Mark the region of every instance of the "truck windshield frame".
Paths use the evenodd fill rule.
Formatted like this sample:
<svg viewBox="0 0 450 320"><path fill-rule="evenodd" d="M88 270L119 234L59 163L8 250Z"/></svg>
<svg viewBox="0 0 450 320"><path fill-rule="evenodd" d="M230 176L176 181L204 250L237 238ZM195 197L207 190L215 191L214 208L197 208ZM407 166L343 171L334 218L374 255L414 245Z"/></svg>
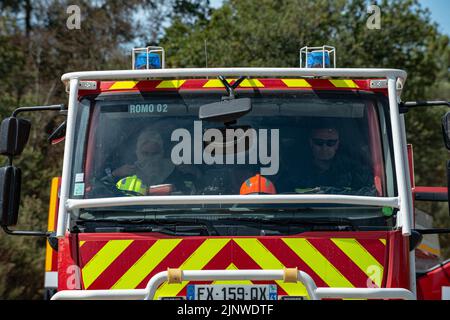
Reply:
<svg viewBox="0 0 450 320"><path fill-rule="evenodd" d="M373 105L371 119L373 129L370 133L373 142L375 134L381 147L378 157L383 157L381 166L383 174L380 178L383 182L382 194L377 194L373 206L380 206L381 215L383 206L387 206L397 207L395 174L393 168L392 143L387 98L381 94L366 92L319 92L318 96L330 98L334 94L336 99L348 99L358 101L370 101ZM96 132L93 128L93 119L100 116L99 110L103 103L107 104L113 101L130 99L130 93L108 93L97 96L84 96L78 106L77 119L75 123L76 128L75 141L76 150L73 154L73 168L70 180L74 182L71 186L69 207L81 201L92 201L110 198L105 196L94 199L80 200L85 197L74 194L76 183L85 183L84 179L88 179L85 174L86 168L89 164L88 154L96 147L83 141L94 141ZM356 198L374 198L370 195L346 194L341 195L323 192L321 194L313 195L307 193L303 203L309 204L314 203L326 203L326 197L334 204L333 199ZM261 96L298 95L311 97L311 92L290 90L264 92L264 94L251 92L241 92L241 96L252 96L256 99ZM182 92L183 97L187 100L207 94L212 97L210 101L219 99L223 94L222 90L215 92L210 90L203 92L195 89L195 92ZM138 94L146 99L162 94L150 93ZM298 206L298 200L284 206L292 207ZM197 115L197 109L188 114L194 119ZM164 96L180 95L179 92L170 93L166 92ZM319 199L308 203L308 197ZM260 207L260 204L253 204L252 206ZM89 118L89 127L85 122ZM386 170L390 170L389 174L385 174ZM239 195L239 193L232 193L231 195ZM142 197L133 197L137 200ZM80 178L81 172L84 178ZM148 198L157 199L153 196ZM132 96L137 97L134 92ZM378 200L382 200L377 205ZM280 195L282 199L284 195Z"/></svg>
<svg viewBox="0 0 450 320"><path fill-rule="evenodd" d="M387 80L387 94L389 102L388 114L390 119L389 128L384 134L392 134L392 139L395 187L399 196L391 197L368 197L340 195L296 195L290 196L282 195L263 197L255 196L227 196L203 196L200 202L204 202L217 204L234 202L243 203L319 203L361 204L380 207L385 206L398 209L396 227L400 229L403 236L411 235L412 222L413 216L411 186L408 164L404 117L400 114L398 105L407 76L405 70L395 69L353 68L319 69L298 68L183 68L185 69L131 70L118 70L75 72L64 74L61 79L67 86L69 94L67 124L61 186L56 237L60 238L64 237L70 224L71 214L75 214L82 208L123 206L134 205L167 203L180 204L199 203L200 198L195 200L184 197L169 197L165 196L157 197L111 198L81 200L70 198L72 163L74 149L75 123L79 98L79 89L80 81L87 80L125 80L183 78L199 78L223 76L228 77L234 77L245 76L254 78L261 77L298 77L357 78Z"/></svg>

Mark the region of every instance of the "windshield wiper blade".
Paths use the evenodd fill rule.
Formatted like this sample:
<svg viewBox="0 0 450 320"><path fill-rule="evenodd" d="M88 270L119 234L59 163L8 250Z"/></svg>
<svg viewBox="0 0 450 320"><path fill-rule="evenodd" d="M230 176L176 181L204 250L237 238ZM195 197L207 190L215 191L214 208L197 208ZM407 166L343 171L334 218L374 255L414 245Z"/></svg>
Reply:
<svg viewBox="0 0 450 320"><path fill-rule="evenodd" d="M193 218L172 220L170 219L147 218L137 219L114 218L109 219L101 218L102 219L97 219L77 220L77 222L88 223L115 223L125 225L125 228L128 230L139 227L146 227L151 228L147 231L156 232L160 232L163 230L170 230L167 228L174 227L176 232L176 226L188 227L190 226L197 229L202 228L207 231L207 236L214 236L219 234L215 227L207 220ZM107 225L107 227L113 228L118 226Z"/></svg>
<svg viewBox="0 0 450 320"><path fill-rule="evenodd" d="M179 225L183 226L190 225L197 226L197 228L200 224L202 226L208 231L208 235L211 236L217 236L220 234L210 221L205 219L191 218L184 218L175 220L167 219L156 218L150 220L154 221L159 224L166 225Z"/></svg>
<svg viewBox="0 0 450 320"><path fill-rule="evenodd" d="M344 227L337 229L347 230L346 227L350 227L355 232L358 228L352 220L347 218L284 218L269 218L265 217L261 218L255 217L237 217L227 216L229 217L218 218L217 220L222 222L225 221L232 221L249 223L256 224L271 224L297 226L302 225L311 226L314 230L318 226L324 227L329 226Z"/></svg>

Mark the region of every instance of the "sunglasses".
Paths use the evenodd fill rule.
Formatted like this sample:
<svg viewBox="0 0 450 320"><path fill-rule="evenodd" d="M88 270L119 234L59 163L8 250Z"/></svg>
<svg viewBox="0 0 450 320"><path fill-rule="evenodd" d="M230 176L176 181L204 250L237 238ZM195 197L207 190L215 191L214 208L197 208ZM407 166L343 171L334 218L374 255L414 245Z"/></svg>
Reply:
<svg viewBox="0 0 450 320"><path fill-rule="evenodd" d="M337 139L321 139L313 138L312 141L314 145L319 146L325 146L332 147L336 145L338 141Z"/></svg>

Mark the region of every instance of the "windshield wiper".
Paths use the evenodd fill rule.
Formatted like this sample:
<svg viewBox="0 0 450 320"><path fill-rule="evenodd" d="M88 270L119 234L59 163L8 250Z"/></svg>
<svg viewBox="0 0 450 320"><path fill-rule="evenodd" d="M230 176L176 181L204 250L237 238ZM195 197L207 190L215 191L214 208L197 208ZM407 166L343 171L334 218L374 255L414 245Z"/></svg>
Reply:
<svg viewBox="0 0 450 320"><path fill-rule="evenodd" d="M156 232L165 233L173 235L186 235L177 231L177 228L185 229L185 233L189 231L200 229L206 231L206 236L217 236L219 234L215 227L207 220L193 218L189 219L181 219L173 220L153 218L151 219L138 219L110 218L112 219L104 218L99 219L88 219L76 220L77 224L87 224L93 228L94 230L106 232L106 230L117 230L123 232Z"/></svg>
<svg viewBox="0 0 450 320"><path fill-rule="evenodd" d="M330 226L337 227L338 230L348 230L349 228L353 231L357 231L358 229L357 225L350 219L346 218L290 218L286 219L274 218L240 217L226 217L217 219L222 222L225 221L234 221L251 223L262 224L272 224L290 226L309 226L311 230L324 229L329 229Z"/></svg>

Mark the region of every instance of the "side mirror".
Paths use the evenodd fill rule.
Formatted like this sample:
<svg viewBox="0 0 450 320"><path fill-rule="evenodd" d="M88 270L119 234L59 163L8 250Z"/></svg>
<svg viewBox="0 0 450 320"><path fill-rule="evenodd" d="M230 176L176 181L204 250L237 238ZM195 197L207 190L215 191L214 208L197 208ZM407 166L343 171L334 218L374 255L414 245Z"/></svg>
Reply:
<svg viewBox="0 0 450 320"><path fill-rule="evenodd" d="M0 155L8 156L9 164L10 165L0 168L0 226L4 232L10 235L35 236L49 237L52 233L48 232L11 230L7 227L17 225L20 200L21 186L21 171L19 168L12 166L13 157L18 156L22 153L28 141L31 127L31 122L25 119L16 117L18 113L24 112L57 111L63 111L65 105L52 105L48 106L20 107L14 110L11 117L5 119L1 122L0 129Z"/></svg>
<svg viewBox="0 0 450 320"><path fill-rule="evenodd" d="M10 157L17 156L21 154L24 148L27 143L29 137L31 126L30 121L20 118L13 117L9 117L4 119L1 124L0 131L0 154Z"/></svg>
<svg viewBox="0 0 450 320"><path fill-rule="evenodd" d="M1 217L0 224L2 226L13 226L17 224L19 207L20 202L21 182L21 170L13 166L0 167L0 219Z"/></svg>

